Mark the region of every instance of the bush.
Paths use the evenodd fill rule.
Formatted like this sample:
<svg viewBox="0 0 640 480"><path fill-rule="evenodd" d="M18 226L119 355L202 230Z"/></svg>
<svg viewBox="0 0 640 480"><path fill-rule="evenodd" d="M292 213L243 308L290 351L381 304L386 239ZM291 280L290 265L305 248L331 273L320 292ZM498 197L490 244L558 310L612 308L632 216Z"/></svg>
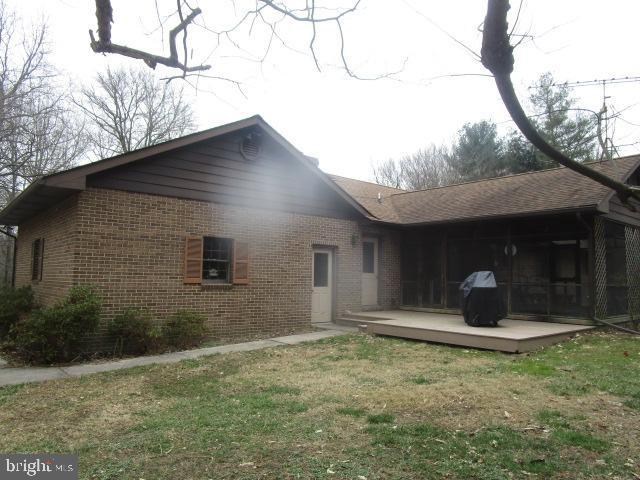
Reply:
<svg viewBox="0 0 640 480"><path fill-rule="evenodd" d="M71 288L67 297L51 307L36 310L12 326L5 344L10 353L23 360L33 363L47 363L69 361L76 359L82 355L82 343L88 335L96 331L98 325L101 309L101 301L92 288L87 286L76 286Z"/></svg>
<svg viewBox="0 0 640 480"><path fill-rule="evenodd" d="M169 346L182 349L197 346L204 338L206 333L206 329L204 325L205 319L203 315L190 311L180 310L171 315L167 321L163 330L163 336L166 342Z"/></svg>
<svg viewBox="0 0 640 480"><path fill-rule="evenodd" d="M7 286L0 288L0 340L6 336L11 328L16 323L33 309L34 303L33 291L30 286L15 288Z"/></svg>
<svg viewBox="0 0 640 480"><path fill-rule="evenodd" d="M159 347L159 341L161 337L161 329L153 322L150 314L147 310L138 308L127 308L119 314L115 316L108 328L108 333L114 344L114 355L139 355L144 354Z"/></svg>

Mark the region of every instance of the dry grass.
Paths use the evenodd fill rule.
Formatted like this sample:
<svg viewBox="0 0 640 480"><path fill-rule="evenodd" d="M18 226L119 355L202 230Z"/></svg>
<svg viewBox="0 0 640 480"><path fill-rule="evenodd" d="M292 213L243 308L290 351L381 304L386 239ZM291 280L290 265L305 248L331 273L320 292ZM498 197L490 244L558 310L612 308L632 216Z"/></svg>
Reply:
<svg viewBox="0 0 640 480"><path fill-rule="evenodd" d="M533 355L514 356L382 338L352 335L294 347L282 347L91 376L84 378L0 390L0 451L36 451L77 452L81 457L81 478L452 478L519 478L523 476L546 478L628 478L637 473L640 456L640 342L618 334L593 334Z"/></svg>

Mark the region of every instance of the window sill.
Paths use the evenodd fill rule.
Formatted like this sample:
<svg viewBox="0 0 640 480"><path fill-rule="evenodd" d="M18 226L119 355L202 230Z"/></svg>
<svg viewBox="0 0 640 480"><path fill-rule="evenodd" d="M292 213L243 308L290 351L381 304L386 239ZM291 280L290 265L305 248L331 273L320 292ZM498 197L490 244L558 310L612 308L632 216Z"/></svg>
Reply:
<svg viewBox="0 0 640 480"><path fill-rule="evenodd" d="M229 283L209 283L203 282L201 285L201 290L230 290L233 288L233 284Z"/></svg>

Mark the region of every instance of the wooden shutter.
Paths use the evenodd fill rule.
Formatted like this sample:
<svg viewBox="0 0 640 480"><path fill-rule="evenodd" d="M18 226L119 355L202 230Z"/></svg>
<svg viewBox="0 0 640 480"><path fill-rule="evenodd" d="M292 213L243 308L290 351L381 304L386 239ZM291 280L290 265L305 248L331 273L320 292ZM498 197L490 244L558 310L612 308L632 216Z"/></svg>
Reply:
<svg viewBox="0 0 640 480"><path fill-rule="evenodd" d="M203 237L190 236L185 239L184 284L198 284L202 283L203 248Z"/></svg>
<svg viewBox="0 0 640 480"><path fill-rule="evenodd" d="M40 242L39 263L39 265L38 280L42 280L43 276L44 255L44 251L45 239L41 237Z"/></svg>
<svg viewBox="0 0 640 480"><path fill-rule="evenodd" d="M234 254L233 277L233 284L249 284L249 251L248 242L234 241Z"/></svg>
<svg viewBox="0 0 640 480"><path fill-rule="evenodd" d="M31 275L31 279L36 281L40 280L41 260L41 238L36 238L32 243L32 254Z"/></svg>

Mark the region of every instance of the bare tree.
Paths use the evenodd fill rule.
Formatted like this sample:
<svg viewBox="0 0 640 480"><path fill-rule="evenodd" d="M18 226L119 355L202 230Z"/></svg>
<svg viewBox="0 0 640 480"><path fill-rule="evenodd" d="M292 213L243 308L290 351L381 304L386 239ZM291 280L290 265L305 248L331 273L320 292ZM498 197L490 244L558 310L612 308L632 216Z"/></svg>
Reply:
<svg viewBox="0 0 640 480"><path fill-rule="evenodd" d="M24 116L23 106L35 95L39 94L47 89L48 81L52 73L45 60L46 53L45 44L46 27L42 25L35 27L30 34L19 31L20 23L13 12L8 9L2 0L0 6L0 141L14 135L15 126Z"/></svg>
<svg viewBox="0 0 640 480"><path fill-rule="evenodd" d="M524 111L514 88L511 78L515 63L514 52L515 46L511 46L511 34L508 27L507 15L510 8L509 0L488 0L487 12L484 24L481 58L482 63L493 75L503 102L517 127L528 140L545 155L556 162L614 190L621 201L627 205L630 209L635 210L637 206L629 202L632 198L634 202L640 202L640 187L631 186L614 179L570 157L549 143L540 133Z"/></svg>
<svg viewBox="0 0 640 480"><path fill-rule="evenodd" d="M170 82L158 81L150 71L120 69L116 70L107 69L106 72L98 74L95 83L83 88L80 97L75 100L87 117L93 152L100 158L127 152L166 141L193 131L195 124L194 114L184 95L183 89L176 87Z"/></svg>
<svg viewBox="0 0 640 480"><path fill-rule="evenodd" d="M445 146L432 145L409 155L404 156L396 160L390 159L384 161L373 167L375 179L377 183L407 190L417 190L447 185L460 180L452 164L451 152Z"/></svg>
<svg viewBox="0 0 640 480"><path fill-rule="evenodd" d="M175 9L167 15L161 15L156 3L156 14L163 32L165 22L175 21L175 26L169 30L168 39L169 55L162 55L113 42L111 27L115 16L111 0L96 0L97 38L93 30L89 30L90 46L95 53L114 54L140 60L153 70L159 65L178 70L179 74L169 78L196 76L233 82L240 88L240 82L230 79L224 71L212 71L211 64L206 64L213 52L200 63L193 64L194 50L187 45L189 28L201 29L214 36L214 51L224 46L234 49L241 55L247 54L237 37L261 35L264 39L264 50L255 56L257 61L263 61L271 50L273 44L278 43L294 49L287 41L287 32L292 30L292 25L297 24L308 28L308 40L305 46L310 52L316 67L319 71L322 64L318 50L321 33L325 30L330 31L333 38L337 37L337 43L332 41L335 49L333 64L340 64L349 76L364 80L371 80L392 76L402 70L404 66L394 72L365 76L355 72L347 61L346 37L343 24L346 17L357 10L362 0L350 0L347 6L341 7L328 0L258 0L247 2L233 2L234 18L226 24L216 16L209 22L205 22L203 10L193 5L195 1L177 0Z"/></svg>
<svg viewBox="0 0 640 480"><path fill-rule="evenodd" d="M46 35L46 25L23 27L19 18L0 0L0 206L7 204L29 183L41 176L73 165L84 152L83 129L69 105L67 92L56 83L57 73L47 62ZM1 228L0 248L2 257L0 261L0 282L7 282L11 279L13 244L11 238L13 234L11 227Z"/></svg>
<svg viewBox="0 0 640 480"><path fill-rule="evenodd" d="M67 100L67 94L56 82L56 71L46 62L46 27L42 25L22 31L20 20L0 1L0 204L5 204L18 194L25 186L39 176L73 165L83 152L82 125L77 122Z"/></svg>
<svg viewBox="0 0 640 480"><path fill-rule="evenodd" d="M0 154L2 161L0 168L0 204L5 204L12 199L31 182L44 175L74 166L86 151L87 143L83 123L63 94L52 93L35 95L22 107L20 120L12 123L12 133L0 143Z"/></svg>
<svg viewBox="0 0 640 480"><path fill-rule="evenodd" d="M628 200L640 201L640 188L624 184L577 161L548 143L538 131L521 106L510 77L514 66L514 46L510 44L512 33L508 31L507 14L510 8L509 0L488 0L487 14L482 28L483 38L481 54L478 58L494 77L503 102L518 128L529 141L545 155L554 161L614 190L622 201L630 208L635 208ZM348 8L336 9L317 0L308 0L299 4L291 0L255 0L252 7L245 10L237 23L221 30L210 30L220 38L227 38L243 26L250 25L249 32L258 22L271 30L272 34L267 47L267 53L274 37L283 42L278 27L285 19L310 26L310 39L308 45L317 67L321 68L315 49L319 25L335 25L338 35L339 55L345 71L352 77L359 78L350 67L345 54L345 38L342 21L349 14L354 12L361 2L357 0ZM184 78L192 71L208 70L210 65L187 66L189 51L187 44L187 30L190 25L196 25L196 19L203 11L199 8L192 8L183 0L176 0L179 22L169 33L170 56L166 57L116 44L111 41L111 24L113 20L113 11L110 0L96 0L96 15L98 22L98 39L90 32L92 49L96 52L113 53L142 60L153 69L158 63L179 70ZM180 35L182 39L182 61L178 52L177 42ZM449 37L469 50L463 43L448 34ZM183 8L190 12L184 16ZM212 77L225 79L224 75ZM371 77L379 78L393 74Z"/></svg>

